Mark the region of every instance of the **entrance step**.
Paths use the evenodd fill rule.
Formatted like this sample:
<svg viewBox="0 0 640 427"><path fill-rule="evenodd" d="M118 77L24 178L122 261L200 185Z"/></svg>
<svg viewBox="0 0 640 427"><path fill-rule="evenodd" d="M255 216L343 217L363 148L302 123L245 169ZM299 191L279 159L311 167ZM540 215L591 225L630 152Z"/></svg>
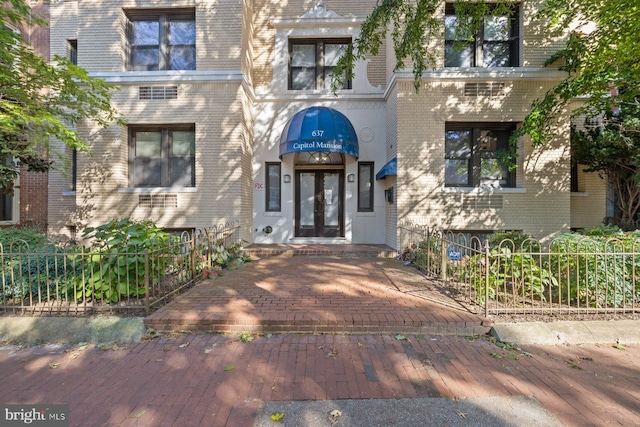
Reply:
<svg viewBox="0 0 640 427"><path fill-rule="evenodd" d="M412 320L399 315L391 316L387 313L364 315L360 314L337 316L333 313L324 316L307 313L288 313L284 310L279 315L258 319L249 316L235 315L231 313L207 314L202 313L192 316L186 313L174 313L163 316L151 316L144 320L145 326L157 331L172 332L229 333L274 334L290 333L297 334L355 334L450 335L467 336L486 335L491 328L491 322L484 319L469 319L454 321L442 319L426 314L419 320L420 315L412 314Z"/></svg>
<svg viewBox="0 0 640 427"><path fill-rule="evenodd" d="M252 244L244 248L244 253L252 258L260 258L274 256L282 256L287 257L298 256L321 257L356 258L393 258L397 256L397 251L385 245L351 244Z"/></svg>

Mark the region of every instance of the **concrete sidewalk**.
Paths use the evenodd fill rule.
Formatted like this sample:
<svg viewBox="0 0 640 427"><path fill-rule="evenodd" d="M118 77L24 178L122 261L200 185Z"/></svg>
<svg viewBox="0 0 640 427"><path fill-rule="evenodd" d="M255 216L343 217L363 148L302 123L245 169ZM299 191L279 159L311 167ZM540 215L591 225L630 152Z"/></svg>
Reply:
<svg viewBox="0 0 640 427"><path fill-rule="evenodd" d="M255 336L240 343L239 336L177 334L130 345L103 345L45 346L21 348L6 346L0 351L0 404L70 404L71 426L223 426L236 427L261 425L310 426L331 426L326 408L343 412L335 426L369 426L366 416L378 411L380 426L426 425L431 421L451 425L554 425L584 426L640 425L640 346L614 347L610 345L499 347L488 338L468 339L459 336L315 335L291 335ZM273 412L285 412L281 423L269 424Z"/></svg>

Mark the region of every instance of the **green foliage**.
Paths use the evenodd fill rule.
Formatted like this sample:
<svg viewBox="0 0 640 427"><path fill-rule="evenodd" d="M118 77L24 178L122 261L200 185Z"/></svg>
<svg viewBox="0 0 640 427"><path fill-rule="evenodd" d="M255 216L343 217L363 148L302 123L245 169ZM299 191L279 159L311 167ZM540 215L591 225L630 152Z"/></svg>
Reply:
<svg viewBox="0 0 640 427"><path fill-rule="evenodd" d="M28 297L38 301L55 298L58 294L59 287L65 283L79 271L78 266L66 257L62 248L49 242L45 234L37 227L11 227L4 229L0 229L0 242L2 246L3 256L1 268L2 281L0 285L0 300L8 300L12 299L16 302Z"/></svg>
<svg viewBox="0 0 640 427"><path fill-rule="evenodd" d="M600 237L592 236L587 238L576 233L567 233L560 236L554 243L551 249L553 255L548 265L549 269L558 280L560 287L556 300L592 307L621 307L633 301L637 303L640 292L640 286L634 282L640 275L640 258L632 253L640 250L640 243L633 234L621 234L614 238L607 236Z"/></svg>
<svg viewBox="0 0 640 427"><path fill-rule="evenodd" d="M80 264L67 257L60 247L50 244L41 244L33 247L22 246L19 250L23 251L6 256L2 268L3 283L0 289L0 300L10 300L19 301L28 297L32 298L36 301L47 301L67 294L64 290L68 285L73 283L73 278L82 271Z"/></svg>
<svg viewBox="0 0 640 427"><path fill-rule="evenodd" d="M178 252L180 246L173 243L170 234L165 232L150 221L138 222L126 218L119 220L115 220L94 228L86 228L83 232L84 239L93 239L90 257L86 260L87 264L82 285L76 291L76 298L92 298L114 302L128 296L136 296L145 294L145 253L152 252L152 256L149 256L149 277L162 277L172 263L172 255Z"/></svg>
<svg viewBox="0 0 640 427"><path fill-rule="evenodd" d="M545 301L545 291L551 287L557 287L557 280L542 266L541 259L530 253L514 252L508 247L500 247L492 249L488 267L486 265L485 256L481 254L470 257L469 261L465 264L462 274L462 278L469 281L476 289L477 303L484 303L486 296L490 299L510 297L515 300L525 298ZM484 280L484 277L488 277L488 287Z"/></svg>
<svg viewBox="0 0 640 427"><path fill-rule="evenodd" d="M18 245L22 248L26 243L31 249L44 244L47 242L47 238L40 228L36 227L12 227L8 228L4 228L0 229L0 243L5 250L9 250L12 244Z"/></svg>
<svg viewBox="0 0 640 427"><path fill-rule="evenodd" d="M30 171L46 172L54 165L47 148L50 137L55 137L71 148L88 149L86 142L80 139L76 131L69 129L85 118L105 127L116 119L116 112L110 105L110 86L102 80L90 77L85 70L72 64L66 58L55 56L52 65L35 53L29 43L9 28L2 26L0 30L0 85L2 92L0 99L0 146L2 158L8 155L12 156ZM0 21L8 20L18 27L41 26L47 22L32 14L28 4L23 0L2 0L0 11ZM19 166L1 161L0 166L0 187L12 188L12 184L19 174Z"/></svg>
<svg viewBox="0 0 640 427"><path fill-rule="evenodd" d="M617 226L606 224L602 224L595 227L582 231L580 234L587 236L600 237L606 237L615 236L619 237L624 232Z"/></svg>
<svg viewBox="0 0 640 427"><path fill-rule="evenodd" d="M488 236L488 240L491 247L496 247L501 245L505 247L511 247L512 250L516 251L523 250L526 252L536 249L540 246L537 242L531 235L523 233L519 231L497 231Z"/></svg>
<svg viewBox="0 0 640 427"><path fill-rule="evenodd" d="M577 162L587 166L587 171L597 172L606 177L615 196L615 201L619 214L618 220L621 226L628 229L635 228L636 219L640 211L640 105L640 93L635 103L625 104L615 112L609 111L596 119L586 119L582 129L573 129L572 136L572 154Z"/></svg>

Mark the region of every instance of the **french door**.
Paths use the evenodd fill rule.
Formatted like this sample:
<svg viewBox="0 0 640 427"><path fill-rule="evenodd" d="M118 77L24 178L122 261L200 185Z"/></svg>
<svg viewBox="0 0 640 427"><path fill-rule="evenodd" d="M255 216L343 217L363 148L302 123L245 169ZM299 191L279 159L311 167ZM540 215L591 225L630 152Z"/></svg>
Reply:
<svg viewBox="0 0 640 427"><path fill-rule="evenodd" d="M295 236L300 237L344 237L344 210L343 205L344 193L344 170L297 170L295 182L296 188L296 209Z"/></svg>

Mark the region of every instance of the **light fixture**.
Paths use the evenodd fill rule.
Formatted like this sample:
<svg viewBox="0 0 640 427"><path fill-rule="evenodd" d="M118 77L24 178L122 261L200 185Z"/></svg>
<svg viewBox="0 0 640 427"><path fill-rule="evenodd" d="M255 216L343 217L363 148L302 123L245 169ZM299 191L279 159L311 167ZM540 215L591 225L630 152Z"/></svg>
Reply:
<svg viewBox="0 0 640 427"><path fill-rule="evenodd" d="M287 174L285 174L283 178L284 178L284 183L290 183L291 181L291 175Z"/></svg>
<svg viewBox="0 0 640 427"><path fill-rule="evenodd" d="M355 175L353 174L348 174L347 177L347 181L350 182L355 182Z"/></svg>

